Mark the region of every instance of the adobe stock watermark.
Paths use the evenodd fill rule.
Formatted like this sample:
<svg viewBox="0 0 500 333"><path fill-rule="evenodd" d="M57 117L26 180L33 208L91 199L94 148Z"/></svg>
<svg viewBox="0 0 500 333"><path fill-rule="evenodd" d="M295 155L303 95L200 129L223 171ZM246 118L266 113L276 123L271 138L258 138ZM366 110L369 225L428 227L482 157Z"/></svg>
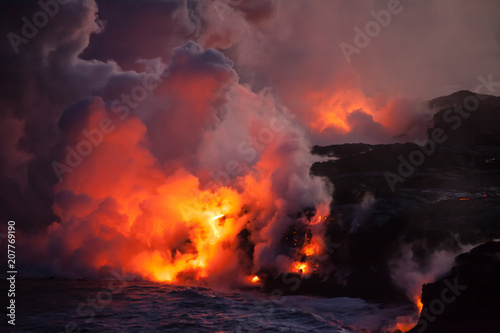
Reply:
<svg viewBox="0 0 500 333"><path fill-rule="evenodd" d="M105 117L99 120L97 128L82 130L81 134L84 138L79 141L74 147L68 145L65 147L66 151L64 162L53 161L51 165L59 182L63 182L63 174L72 172L83 162L84 158L89 156L93 152L95 148L102 144L106 135L116 131L116 125L110 117ZM134 86L128 94L122 93L120 99L115 99L111 104L111 112L118 116L118 120L125 121L130 115L131 111L137 108L162 81L163 68L159 62L155 70L148 66L147 69L148 73L144 77L141 84Z"/></svg>
<svg viewBox="0 0 500 333"><path fill-rule="evenodd" d="M442 128L436 127L432 131L427 139L422 141L418 140L413 141L418 147L410 152L406 159L401 155L398 156L399 165L396 174L387 170L384 174L386 182L392 192L396 191L396 186L405 182L407 178L411 177L415 172L417 168L424 164L427 158L434 154L438 144L443 144L448 140L448 136ZM459 104L447 109L443 115L444 123L451 124L451 128L455 131L462 125L463 121L468 118L479 108L480 102L485 100L487 97L486 95L469 95L464 100L462 104ZM481 75L477 78L480 83L475 90L478 94L486 89L488 93L493 94L500 85L500 82L493 81L492 74L489 74L487 79Z"/></svg>
<svg viewBox="0 0 500 333"><path fill-rule="evenodd" d="M458 277L455 277L453 284L447 279L444 282L446 287L441 290L440 298L434 299L429 302L428 306L423 309L420 314L420 318L415 328L419 327L418 332L421 333L427 329L429 322L431 323L435 321L437 317L442 314L445 310L447 304L453 303L469 286L458 284Z"/></svg>
<svg viewBox="0 0 500 333"><path fill-rule="evenodd" d="M15 53L18 54L20 45L26 45L38 35L40 29L42 29L48 24L49 20L57 15L60 11L60 5L68 4L71 0L41 0L37 3L40 9L34 13L30 19L24 15L21 19L22 25L19 34L11 31L6 35ZM89 4L84 0L83 5L87 7Z"/></svg>
<svg viewBox="0 0 500 333"><path fill-rule="evenodd" d="M112 302L113 296L123 292L128 285L128 281L132 280L132 276L126 277L123 270L120 274L117 270L112 270L111 272L113 276L110 279L106 288L104 288L97 292L95 298L88 297L86 301L79 304L76 310L77 317L84 318L85 323L89 323L93 321L97 311L97 313L101 312L104 308ZM77 333L81 332L81 329L77 323L72 321L65 324L65 333Z"/></svg>
<svg viewBox="0 0 500 333"><path fill-rule="evenodd" d="M362 50L369 46L372 40L373 39L379 36L382 31L389 26L392 20L393 16L398 15L403 12L404 8L400 0L388 0L386 9L378 10L380 11L371 10L370 14L373 20L368 21L364 26L364 30L357 26L354 27L355 34L353 38L353 45L343 41L339 45L342 52L347 63L351 63L353 54L360 54Z"/></svg>

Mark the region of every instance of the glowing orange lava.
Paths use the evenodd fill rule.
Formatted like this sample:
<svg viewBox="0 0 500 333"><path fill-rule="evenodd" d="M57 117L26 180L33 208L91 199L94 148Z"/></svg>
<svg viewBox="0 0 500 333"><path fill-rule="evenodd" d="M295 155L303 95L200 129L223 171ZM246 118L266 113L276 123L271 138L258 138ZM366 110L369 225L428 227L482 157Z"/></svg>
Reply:
<svg viewBox="0 0 500 333"><path fill-rule="evenodd" d="M185 237L188 243L180 243L172 239L169 244L178 244L176 250L162 249L157 245L153 249L141 251L131 261L132 265L129 269L142 272L144 276L152 280L162 282L180 282L186 280L198 280L207 277L218 270L223 271L224 265L231 264L235 259L232 250L234 241L244 222L235 217L241 208L240 195L235 191L228 188L219 188L215 194L208 191L200 192L198 197L171 197L166 201L175 200L175 204L171 201L168 207L173 207L174 215L176 216L175 227L180 229L179 236ZM156 231L143 236L148 236L151 244L157 242L158 235L166 232L161 229L154 230ZM165 221L170 221L165 215Z"/></svg>
<svg viewBox="0 0 500 333"><path fill-rule="evenodd" d="M303 262L297 261L298 262L294 262L291 268L291 270L292 272L305 274L309 273L310 269L310 267L308 263L307 262Z"/></svg>
<svg viewBox="0 0 500 333"><path fill-rule="evenodd" d="M222 214L211 218L211 220L209 221L213 231L214 231L215 236L218 238L220 237L218 230L215 224L215 221L225 216Z"/></svg>
<svg viewBox="0 0 500 333"><path fill-rule="evenodd" d="M423 303L421 301L420 297L418 297L416 304L418 308L418 313L420 314L423 308Z"/></svg>
<svg viewBox="0 0 500 333"><path fill-rule="evenodd" d="M303 253L307 256L313 256L316 252L315 244L308 244L310 245L306 245L303 249Z"/></svg>
<svg viewBox="0 0 500 333"><path fill-rule="evenodd" d="M418 317L412 316L400 316L396 318L396 325L389 329L389 332L395 332L399 330L399 331L406 332L414 328L418 321ZM415 304L418 309L419 316L421 312L423 307L420 296L415 296L413 300Z"/></svg>
<svg viewBox="0 0 500 333"><path fill-rule="evenodd" d="M321 255L324 251L324 247L322 246L318 237L312 237L312 238L309 242L309 244L304 245L301 252L305 255L309 257L317 255Z"/></svg>
<svg viewBox="0 0 500 333"><path fill-rule="evenodd" d="M214 186L208 186L206 176L214 166L204 160L204 155L200 153L200 170L180 157L168 162L162 162L151 151L147 127L139 117L131 116L121 122L112 123L117 128L106 135L106 139L72 171L64 174L64 180L53 187L58 199L53 208L55 214L60 217L61 222L54 222L48 229L48 239L62 239L64 244L63 253L67 253L68 272L72 270L72 253L79 256L78 268L84 271L116 268L134 276L139 276L147 280L177 284L224 284L228 280L246 284L259 282L259 277L250 277L242 269L240 259L236 252L241 251L239 235L246 228L262 246L261 252L274 251L274 237L281 237L269 226L278 225L296 209L295 199L300 197L304 207L314 206L317 216L310 220L323 221L320 216L328 216L331 199L326 186L319 191L322 180L310 177L307 166L301 156L310 152L296 137L295 129L273 134L275 138L259 152L259 160L228 184L220 182ZM178 132L172 133L172 137L188 141L192 139L181 134L195 124L190 123L196 119L209 117L213 111L213 95L218 96L218 79L199 78L195 75L182 78L173 74L166 87L159 87L156 92L172 98L175 108L188 109L193 119L185 121L183 113L179 113L179 127L170 127L170 120L157 125ZM87 132L99 127L99 122L110 114L103 100L95 99L88 109ZM258 123L267 124L274 116L274 108L269 107L269 114L258 115L247 130L257 136L261 129ZM242 101L256 101L256 108L261 108L260 97L241 87ZM312 271L308 263L301 263L291 270L302 273ZM221 138L209 131L206 140L222 140L226 133L221 130ZM76 142L89 139L82 132L70 138ZM312 198L303 199L305 189L314 194ZM201 145L195 139L186 146ZM301 256L285 262L301 260ZM321 225L311 229L319 230Z"/></svg>
<svg viewBox="0 0 500 333"><path fill-rule="evenodd" d="M399 324L398 322L394 328L395 332L396 331L406 332L410 330L414 327L415 327L416 323L412 322L413 323L406 323L400 322Z"/></svg>
<svg viewBox="0 0 500 333"><path fill-rule="evenodd" d="M315 220L317 221L313 222L310 222L310 225L315 225L321 223L322 221L327 219L327 217L326 217L323 219L321 215Z"/></svg>

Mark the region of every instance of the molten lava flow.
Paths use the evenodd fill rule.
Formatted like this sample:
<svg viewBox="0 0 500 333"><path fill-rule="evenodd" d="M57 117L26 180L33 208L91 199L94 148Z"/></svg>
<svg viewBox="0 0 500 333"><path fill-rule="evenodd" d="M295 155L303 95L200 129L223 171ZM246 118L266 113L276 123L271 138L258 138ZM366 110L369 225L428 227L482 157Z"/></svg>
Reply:
<svg viewBox="0 0 500 333"><path fill-rule="evenodd" d="M316 253L316 249L315 244L309 244L304 247L302 251L306 256L312 256Z"/></svg>
<svg viewBox="0 0 500 333"><path fill-rule="evenodd" d="M409 317L398 317L397 320L401 320L401 322L398 322L395 327L390 330L390 331L394 332L398 332L398 331L402 332L406 332L410 330L414 327L415 327L416 323L414 320ZM406 319L401 319L404 318Z"/></svg>
<svg viewBox="0 0 500 333"><path fill-rule="evenodd" d="M315 221L311 222L310 221L310 225L315 225L320 223L326 220L327 219L326 215L324 218L320 215Z"/></svg>
<svg viewBox="0 0 500 333"><path fill-rule="evenodd" d="M240 210L239 194L229 189L221 188L218 193L202 192L201 197L179 203L177 207L180 211L182 219L176 223L185 224L190 231L184 249L177 249L173 252L162 252L158 249L141 257L142 268L144 273L148 273L153 280L171 282L179 281L185 278L197 280L206 277L226 261L230 262L230 245L234 240L242 225L232 216Z"/></svg>
<svg viewBox="0 0 500 333"><path fill-rule="evenodd" d="M310 272L310 266L307 262L303 262L297 261L292 264L291 271L296 273L307 274Z"/></svg>
<svg viewBox="0 0 500 333"><path fill-rule="evenodd" d="M423 308L423 302L422 304L421 299L422 298L418 297L416 303L416 307L417 305L419 316Z"/></svg>
<svg viewBox="0 0 500 333"><path fill-rule="evenodd" d="M260 278L258 276L254 276L251 278L251 282L254 283L256 283L260 281Z"/></svg>
<svg viewBox="0 0 500 333"><path fill-rule="evenodd" d="M396 322L394 326L388 329L389 332L398 332L396 331L406 332L412 329L416 325L418 321L418 317L419 317L423 307L420 296L415 296L414 301L415 305L418 309L418 316L400 316L396 318Z"/></svg>
<svg viewBox="0 0 500 333"><path fill-rule="evenodd" d="M57 224L52 227L52 232L56 235L62 231L71 236L68 240L68 250L85 249L87 255L81 257L90 261L90 265L97 269L107 266L121 266L125 271L139 274L147 279L163 282L182 283L199 280L238 264L234 254L236 236L247 222L238 216L242 206L241 195L236 191L227 187L220 187L214 192L200 190L197 178L185 171L180 170L167 178L158 180L162 185L155 190L144 193L137 187L128 196L123 194L127 188L126 177L121 188L110 186L105 182L101 183L81 180L82 192L86 193L87 201L91 200L89 194L95 195L99 199L99 191L107 188L107 196L115 198L84 210L78 207L66 207L66 211L86 217L86 219L63 219L64 228ZM99 251L91 252L92 248L86 245L88 238L100 242ZM69 176L64 186L72 185L72 180ZM86 177L96 177L90 173L81 173ZM94 152L95 157L100 152Z"/></svg>
<svg viewBox="0 0 500 333"><path fill-rule="evenodd" d="M215 224L215 221L225 216L221 214L221 215L216 216L211 218L210 220L210 224L215 235L218 239L220 237L219 233Z"/></svg>
<svg viewBox="0 0 500 333"><path fill-rule="evenodd" d="M319 256L324 254L325 252L325 246L324 242L321 238L317 236L313 236L309 241L305 243L303 249L302 247L301 253L307 256L308 257Z"/></svg>

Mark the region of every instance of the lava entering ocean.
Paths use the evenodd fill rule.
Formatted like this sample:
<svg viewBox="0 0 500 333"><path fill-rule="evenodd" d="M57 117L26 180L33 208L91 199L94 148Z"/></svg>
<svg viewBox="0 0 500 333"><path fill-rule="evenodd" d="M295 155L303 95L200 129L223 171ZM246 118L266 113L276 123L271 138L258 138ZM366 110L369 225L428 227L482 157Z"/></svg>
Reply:
<svg viewBox="0 0 500 333"><path fill-rule="evenodd" d="M178 50L173 61L159 79L160 83L143 111L123 119L117 118L109 104L97 97L79 105L85 121L76 123L66 120L64 126L66 137L62 145L70 153L80 151L87 141L102 135L95 131L105 118L113 127L90 154L85 154L71 172L62 168L64 180L55 186L54 212L61 218L61 223L55 223L48 229L47 251L57 251L61 261L52 264L63 274L87 274L109 268L120 268L149 280L172 283L223 283L223 279L238 283L245 283L262 269L281 272L296 269L285 264L277 266L276 259L281 254L283 234L288 227L300 221L311 223L310 232L317 238L323 237L322 216L328 216L332 190L324 180L310 175L309 170L313 158L309 151L309 145L298 125L284 113L268 93L256 94L235 82L236 75L227 59L213 51L202 51L197 45L191 44ZM248 253L240 254L238 235L244 230L248 231L254 252L246 266L241 268L240 257L248 257ZM307 207L315 209L310 219L295 217ZM310 270L305 262L298 270L305 273ZM170 118L165 118L165 105L170 105ZM313 241L309 246L312 255L315 251ZM299 260L291 256L290 261Z"/></svg>

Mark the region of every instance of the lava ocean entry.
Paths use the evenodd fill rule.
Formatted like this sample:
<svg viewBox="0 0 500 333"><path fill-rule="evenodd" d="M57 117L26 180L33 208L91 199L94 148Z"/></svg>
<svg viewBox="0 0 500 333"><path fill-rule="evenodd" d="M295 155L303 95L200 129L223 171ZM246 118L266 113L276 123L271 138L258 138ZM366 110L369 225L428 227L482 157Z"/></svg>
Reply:
<svg viewBox="0 0 500 333"><path fill-rule="evenodd" d="M499 61L498 18L500 3L484 0L474 3L400 1L374 2L280 0L149 0L145 1L49 0L19 2L8 0L0 5L3 39L1 50L1 147L2 221L15 221L19 277L39 282L48 277L66 281L103 281L119 272L129 280L168 293L174 303L196 289L196 298L211 295L208 290L261 293L307 306L303 316L313 315L321 332L328 325L347 331L400 332L425 327L430 332L448 329L459 313L471 311L462 328L477 327L481 313L467 308L480 299L473 271L485 276L492 300L483 304L495 304L496 290L498 224L500 196L499 163ZM314 314L320 305L337 312L334 305L303 299L304 295L345 299L357 312L377 307L381 318L372 315L328 318ZM490 318L483 323L484 333L499 324ZM445 302L450 296L441 290L451 290L457 302ZM437 299L444 308L436 310Z"/></svg>

